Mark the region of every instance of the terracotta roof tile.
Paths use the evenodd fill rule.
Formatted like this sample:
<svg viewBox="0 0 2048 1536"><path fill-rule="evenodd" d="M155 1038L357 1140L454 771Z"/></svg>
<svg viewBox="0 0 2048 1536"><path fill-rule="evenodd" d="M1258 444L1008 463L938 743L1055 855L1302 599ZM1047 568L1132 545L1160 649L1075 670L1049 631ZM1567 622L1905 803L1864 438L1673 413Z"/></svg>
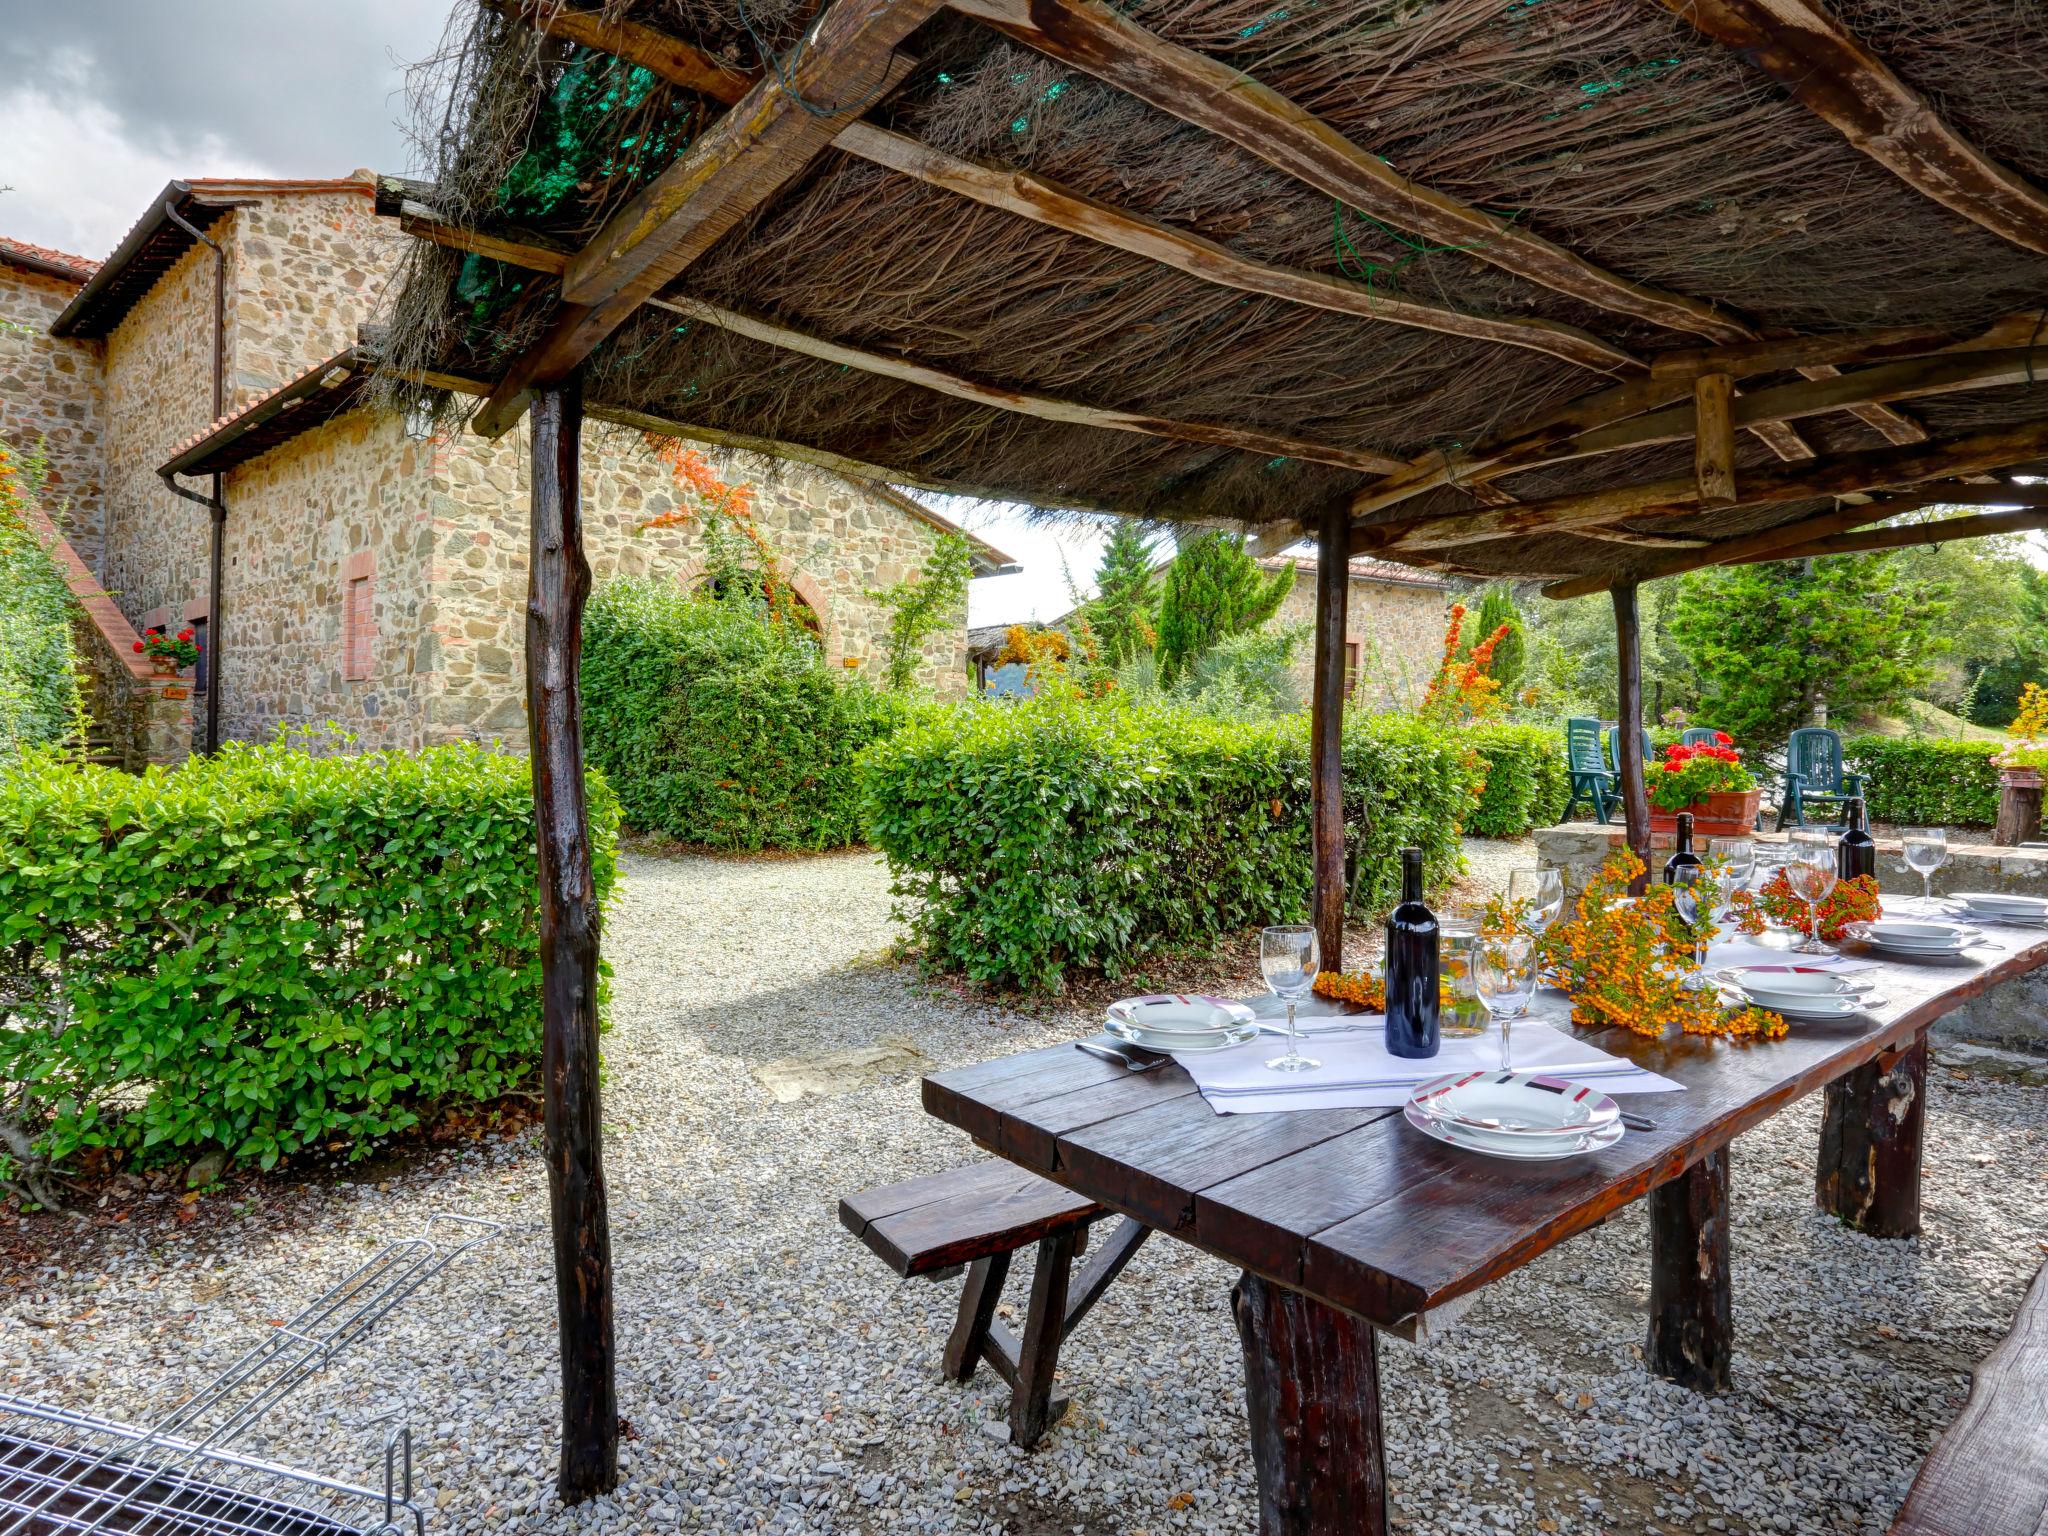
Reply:
<svg viewBox="0 0 2048 1536"><path fill-rule="evenodd" d="M1367 557L1354 557L1348 563L1351 578L1357 580L1440 589L1449 586L1445 579L1430 571ZM1258 562L1263 568L1276 569L1283 564L1292 564L1303 570L1313 571L1318 563L1313 552L1299 555L1286 555L1269 557Z"/></svg>
<svg viewBox="0 0 2048 1536"><path fill-rule="evenodd" d="M0 235L0 262L22 265L82 283L91 277L100 265L99 261Z"/></svg>

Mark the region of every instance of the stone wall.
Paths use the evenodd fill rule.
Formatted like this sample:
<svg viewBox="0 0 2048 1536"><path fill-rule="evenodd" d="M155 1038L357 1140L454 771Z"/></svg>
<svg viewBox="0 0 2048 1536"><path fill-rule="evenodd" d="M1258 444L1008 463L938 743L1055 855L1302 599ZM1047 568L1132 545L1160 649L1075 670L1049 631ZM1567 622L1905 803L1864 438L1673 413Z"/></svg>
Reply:
<svg viewBox="0 0 2048 1536"><path fill-rule="evenodd" d="M1353 577L1347 604L1347 641L1360 645L1361 666L1354 701L1366 709L1411 708L1418 705L1439 660L1449 598L1445 589L1435 585L1411 585ZM1314 626L1315 574L1313 561L1298 564L1295 584L1275 618L1275 624ZM1313 642L1303 643L1294 668L1305 702L1312 684Z"/></svg>
<svg viewBox="0 0 2048 1536"><path fill-rule="evenodd" d="M375 316L410 238L400 234L395 221L376 217L373 204L374 178L364 171L358 185L345 190L268 195L233 213L227 241L231 254L230 377L228 411L236 412L356 342L361 325Z"/></svg>
<svg viewBox="0 0 2048 1536"><path fill-rule="evenodd" d="M524 426L493 443L467 435L440 450L433 498L432 635L438 638L444 685L431 707L434 726L447 733L523 740L523 657L528 535L527 441ZM757 522L783 562L799 596L818 614L828 661L879 681L884 664L887 612L863 595L924 567L941 532L892 498L806 465L706 450L706 457L724 477L754 484ZM638 434L592 424L585 436L583 485L586 548L596 582L621 574L658 574L691 584L702 572L703 545L694 527L636 534L645 521L676 508L680 498L671 473L654 459ZM966 692L965 603L952 626L928 644L918 682L953 697Z"/></svg>
<svg viewBox="0 0 2048 1536"><path fill-rule="evenodd" d="M266 738L280 725L341 724L362 748L417 747L431 739L428 723L437 677L437 647L422 640L430 604L426 576L433 555L429 508L434 456L431 444L407 441L394 417L357 413L294 439L235 472L228 478L221 660L224 737ZM372 632L367 675L351 677L344 653L347 580L357 574L370 577Z"/></svg>
<svg viewBox="0 0 2048 1536"><path fill-rule="evenodd" d="M48 471L42 499L63 528L73 548L90 568L98 572L102 546L101 440L103 408L100 348L97 342L52 338L46 330L78 290L78 283L0 263L0 441L23 454L43 443Z"/></svg>

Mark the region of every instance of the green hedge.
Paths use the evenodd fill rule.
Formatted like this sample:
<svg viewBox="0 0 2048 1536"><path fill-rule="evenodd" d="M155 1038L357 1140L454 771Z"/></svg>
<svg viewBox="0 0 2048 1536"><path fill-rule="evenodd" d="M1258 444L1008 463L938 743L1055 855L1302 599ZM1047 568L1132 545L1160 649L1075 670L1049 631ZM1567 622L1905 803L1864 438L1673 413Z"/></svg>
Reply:
<svg viewBox="0 0 2048 1536"><path fill-rule="evenodd" d="M1056 988L1070 966L1116 973L1161 948L1204 943L1250 925L1303 918L1310 898L1309 765L1306 719L1297 715L1263 723L1225 722L1187 710L1049 695L1028 701L968 704L919 719L863 754L861 777L870 839L887 855L905 915L928 958L982 981ZM1346 724L1346 813L1357 871L1351 888L1355 908L1368 913L1390 903L1399 877L1393 850L1412 842L1425 847L1433 879L1447 879L1459 861L1458 824L1471 802L1474 767L1469 754L1415 719L1370 717Z"/></svg>
<svg viewBox="0 0 2048 1536"><path fill-rule="evenodd" d="M1990 760L2004 745L1997 741L1867 735L1845 741L1844 754L1848 767L1863 776L1867 809L1871 819L1894 824L1949 825L1992 825L1996 821L2000 792L1998 771Z"/></svg>
<svg viewBox="0 0 2048 1536"><path fill-rule="evenodd" d="M861 840L859 798L852 762L861 748L897 727L905 710L899 701L828 667L816 645L793 625L771 623L743 603L685 594L672 582L628 577L597 588L586 614L582 696L589 761L609 778L628 825L723 851L839 848Z"/></svg>
<svg viewBox="0 0 2048 1536"><path fill-rule="evenodd" d="M1568 799L1569 779L1560 729L1527 725L1493 724L1473 728L1465 738L1482 758L1486 784L1465 825L1467 833L1488 838L1519 838L1535 827L1547 827L1559 822Z"/></svg>
<svg viewBox="0 0 2048 1536"><path fill-rule="evenodd" d="M540 1061L542 1018L530 780L526 760L462 744L408 754L315 757L289 747L230 745L216 758L138 777L32 754L0 771L0 1024L0 1084L28 1085L31 1129L54 1160L90 1147L173 1150L216 1145L267 1165L303 1147L346 1141L357 1156L374 1140L416 1125L436 1104L491 1098L530 1078ZM604 782L593 775L589 789L598 893L613 883L617 812Z"/></svg>

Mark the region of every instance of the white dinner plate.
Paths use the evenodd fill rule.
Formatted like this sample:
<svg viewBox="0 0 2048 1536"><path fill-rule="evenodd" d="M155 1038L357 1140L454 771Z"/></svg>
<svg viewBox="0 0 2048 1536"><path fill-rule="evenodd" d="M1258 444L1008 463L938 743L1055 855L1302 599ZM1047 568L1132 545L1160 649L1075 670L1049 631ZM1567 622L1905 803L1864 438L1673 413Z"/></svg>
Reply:
<svg viewBox="0 0 2048 1536"><path fill-rule="evenodd" d="M1260 1037L1261 1031L1257 1021L1234 1024L1222 1029L1199 1031L1175 1031L1146 1028L1111 1017L1104 1025L1105 1032L1146 1049L1174 1054L1198 1053L1228 1049Z"/></svg>
<svg viewBox="0 0 2048 1536"><path fill-rule="evenodd" d="M2048 918L2048 899L2014 893L1961 892L1953 894L1952 899L1972 908L1993 913L2041 918Z"/></svg>
<svg viewBox="0 0 2048 1536"><path fill-rule="evenodd" d="M1242 1002L1217 996L1194 994L1152 994L1116 1000L1107 1006L1106 1013L1111 1020L1155 1032L1198 1035L1252 1023L1256 1017L1252 1009Z"/></svg>
<svg viewBox="0 0 2048 1536"><path fill-rule="evenodd" d="M1449 1074L1416 1086L1409 1100L1432 1118L1470 1130L1518 1139L1581 1135L1619 1121L1620 1107L1600 1090L1537 1070L1486 1070Z"/></svg>
<svg viewBox="0 0 2048 1536"><path fill-rule="evenodd" d="M1576 1136L1550 1136L1509 1140L1498 1135L1471 1130L1432 1117L1411 1101L1403 1110L1406 1121L1424 1134L1447 1144L1487 1156L1520 1161L1552 1161L1597 1151L1616 1143L1626 1132L1620 1120Z"/></svg>
<svg viewBox="0 0 2048 1536"><path fill-rule="evenodd" d="M1753 1001L1768 1006L1768 999L1782 999L1795 1004L1819 1000L1824 1002L1851 998L1870 989L1871 984L1852 975L1810 967L1731 967L1716 973L1718 979L1736 987Z"/></svg>
<svg viewBox="0 0 2048 1536"><path fill-rule="evenodd" d="M1894 950L1922 950L1930 952L1959 952L1980 936L1975 930L1957 923L1889 918L1879 918L1851 926L1849 931L1856 936Z"/></svg>

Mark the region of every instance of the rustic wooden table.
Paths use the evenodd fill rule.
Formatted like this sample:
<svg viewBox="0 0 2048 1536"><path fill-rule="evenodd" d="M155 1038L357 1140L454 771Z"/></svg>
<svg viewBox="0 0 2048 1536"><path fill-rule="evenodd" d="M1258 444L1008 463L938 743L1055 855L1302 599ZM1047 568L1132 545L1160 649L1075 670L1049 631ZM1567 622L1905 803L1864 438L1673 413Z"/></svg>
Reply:
<svg viewBox="0 0 2048 1536"><path fill-rule="evenodd" d="M1990 949L1958 961L1884 964L1879 976L1888 1006L1843 1024L1798 1025L1781 1041L1746 1046L1688 1037L1649 1039L1618 1030L1581 1032L1587 1042L1685 1084L1685 1092L1617 1097L1656 1123L1595 1154L1554 1163L1514 1163L1454 1149L1412 1130L1393 1109L1358 1109L1229 1116L1215 1114L1177 1064L1140 1075L1063 1045L933 1075L923 1081L924 1108L1003 1156L1242 1269L1232 1300L1244 1349L1251 1430L1265 1536L1378 1536L1387 1526L1374 1329L1415 1337L1460 1300L1647 1193L1651 1197L1652 1285L1647 1361L1654 1371L1704 1392L1728 1385L1731 1353L1727 1148L1732 1139L1818 1086L1827 1092L1816 1185L1819 1205L1871 1235L1902 1238L1917 1232L1928 1025L1986 988L2048 963L2048 936L2021 928L1992 928ZM1563 1024L1564 998L1543 993L1531 1016Z"/></svg>

